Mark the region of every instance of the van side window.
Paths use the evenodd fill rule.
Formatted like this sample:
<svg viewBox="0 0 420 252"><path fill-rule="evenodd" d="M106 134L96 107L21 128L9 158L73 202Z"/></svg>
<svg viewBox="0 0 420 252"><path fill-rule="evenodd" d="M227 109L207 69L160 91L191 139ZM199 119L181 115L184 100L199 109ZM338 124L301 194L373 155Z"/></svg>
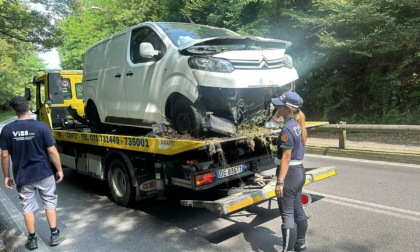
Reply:
<svg viewBox="0 0 420 252"><path fill-rule="evenodd" d="M155 57L150 59L141 57L139 52L140 44L144 42L147 42L152 44L155 50L161 51L162 56L166 52L166 48L164 44L158 35L154 31L149 28L143 27L132 31L130 45L130 58L133 63L141 63L145 62L156 61L162 57L157 58Z"/></svg>

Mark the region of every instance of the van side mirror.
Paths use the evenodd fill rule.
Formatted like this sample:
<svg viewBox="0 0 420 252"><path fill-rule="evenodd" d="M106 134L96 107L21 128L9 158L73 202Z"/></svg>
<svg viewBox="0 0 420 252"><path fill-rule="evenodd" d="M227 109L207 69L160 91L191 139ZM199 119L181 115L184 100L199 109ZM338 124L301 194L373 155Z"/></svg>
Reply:
<svg viewBox="0 0 420 252"><path fill-rule="evenodd" d="M25 98L29 101L31 101L31 89L29 88L25 88L25 95L24 93Z"/></svg>
<svg viewBox="0 0 420 252"><path fill-rule="evenodd" d="M154 57L155 56L159 55L160 51L154 49L153 45L152 44L147 42L144 42L140 44L140 56L146 58L150 59Z"/></svg>

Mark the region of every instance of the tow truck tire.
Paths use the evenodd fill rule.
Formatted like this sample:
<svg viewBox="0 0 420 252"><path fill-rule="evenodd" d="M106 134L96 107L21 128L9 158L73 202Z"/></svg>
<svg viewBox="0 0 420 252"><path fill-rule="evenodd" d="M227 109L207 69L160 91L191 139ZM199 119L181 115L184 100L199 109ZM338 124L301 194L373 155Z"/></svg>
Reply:
<svg viewBox="0 0 420 252"><path fill-rule="evenodd" d="M202 110L199 105L192 104L187 98L181 97L175 101L171 115L173 126L180 134L189 134L193 137L199 138L200 134L202 118Z"/></svg>
<svg viewBox="0 0 420 252"><path fill-rule="evenodd" d="M118 159L113 159L110 163L108 171L108 183L110 191L113 201L117 204L122 206L126 206L130 204L133 197L134 190L131 181L130 175L126 164L122 160Z"/></svg>

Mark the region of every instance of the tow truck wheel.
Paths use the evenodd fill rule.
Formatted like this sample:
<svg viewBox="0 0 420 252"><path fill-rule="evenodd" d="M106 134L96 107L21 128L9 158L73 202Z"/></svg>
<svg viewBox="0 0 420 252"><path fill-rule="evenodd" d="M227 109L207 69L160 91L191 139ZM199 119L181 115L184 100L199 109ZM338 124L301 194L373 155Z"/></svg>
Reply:
<svg viewBox="0 0 420 252"><path fill-rule="evenodd" d="M125 206L129 205L131 201L133 192L134 192L131 181L127 166L121 159L115 159L111 161L108 172L108 183L112 198L118 205Z"/></svg>
<svg viewBox="0 0 420 252"><path fill-rule="evenodd" d="M190 101L183 97L181 97L175 101L171 115L172 119L173 126L180 134L184 134L188 133L193 137L199 137L200 133L202 117L200 106L192 104Z"/></svg>

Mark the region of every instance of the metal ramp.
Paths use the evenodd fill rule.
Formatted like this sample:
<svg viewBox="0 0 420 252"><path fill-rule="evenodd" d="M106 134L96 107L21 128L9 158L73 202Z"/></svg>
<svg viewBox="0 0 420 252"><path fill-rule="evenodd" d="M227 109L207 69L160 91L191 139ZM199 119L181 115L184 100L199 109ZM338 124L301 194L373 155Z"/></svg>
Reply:
<svg viewBox="0 0 420 252"><path fill-rule="evenodd" d="M276 179L274 178L258 189L246 189L238 188L232 189L231 195L225 197L214 201L190 200L181 200L181 205L189 207L204 208L221 215L227 215L241 210L252 205L259 204L276 197L275 192ZM329 177L336 175L336 170L335 165L331 167L323 167L310 170L306 172L306 178L305 185L310 184Z"/></svg>

